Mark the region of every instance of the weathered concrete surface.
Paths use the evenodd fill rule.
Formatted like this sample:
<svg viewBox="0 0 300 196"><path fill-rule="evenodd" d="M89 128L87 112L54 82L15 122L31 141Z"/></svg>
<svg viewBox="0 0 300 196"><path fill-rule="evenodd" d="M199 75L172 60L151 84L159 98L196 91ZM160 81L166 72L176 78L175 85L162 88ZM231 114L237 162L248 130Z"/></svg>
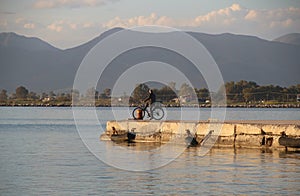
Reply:
<svg viewBox="0 0 300 196"><path fill-rule="evenodd" d="M129 131L134 131L136 134L135 142L155 142L166 143L174 140L174 138L187 137L186 132L188 129L191 133L195 133L197 141L201 141L210 130L214 130L213 135L218 137L214 146L219 147L226 146L256 148L260 147L275 148L284 148L277 143L282 131L285 132L288 136L295 137L300 137L300 120L290 121L245 121L228 121L224 122L194 121L163 121L125 120L121 121L107 121L106 132L99 138L102 140L108 140L113 132L113 126L118 133ZM182 140L175 140L176 141L184 141Z"/></svg>

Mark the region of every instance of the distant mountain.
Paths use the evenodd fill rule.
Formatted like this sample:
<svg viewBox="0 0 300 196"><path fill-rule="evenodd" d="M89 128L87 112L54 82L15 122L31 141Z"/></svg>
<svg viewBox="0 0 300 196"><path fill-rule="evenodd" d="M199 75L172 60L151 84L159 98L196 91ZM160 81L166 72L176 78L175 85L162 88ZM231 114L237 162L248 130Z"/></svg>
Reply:
<svg viewBox="0 0 300 196"><path fill-rule="evenodd" d="M52 90L67 89L72 88L74 77L79 66L82 60L89 50L105 37L121 30L119 27L106 32L86 43L76 47L64 50L58 49L43 41L37 38L30 38L12 33L0 33L0 89L5 89L9 91L14 91L16 87L23 85L30 90L38 92L47 92ZM227 34L214 35L192 32L188 33L194 37L202 43L208 50L214 58L218 65L225 81L234 81L245 80L254 81L261 85L270 84L288 86L300 83L300 46L292 44L282 43L275 41L268 41L250 36ZM119 74L131 66L137 63L155 59L158 61L168 63L175 66L180 66L182 70L191 80L196 87L202 87L206 84L203 78L188 64L190 63L176 54L166 50L148 47L129 51L116 58L105 71L104 77L100 78L101 86L111 88Z"/></svg>
<svg viewBox="0 0 300 196"><path fill-rule="evenodd" d="M273 40L275 41L284 43L298 45L300 46L300 33L291 33L293 34L288 34L275 39Z"/></svg>
<svg viewBox="0 0 300 196"><path fill-rule="evenodd" d="M219 66L225 81L236 81L243 80L254 81L262 85L269 84L287 86L297 84L300 82L299 74L300 72L300 46L279 43L265 40L252 36L237 35L231 34L210 35L198 33L192 33L190 34L200 41L210 52Z"/></svg>
<svg viewBox="0 0 300 196"><path fill-rule="evenodd" d="M0 36L0 63L1 67L0 78L0 89L6 89L10 91L21 85L24 85L31 90L36 91L51 90L64 85L65 74L60 71L63 67L68 65L64 61L64 52L37 38L29 38L12 33L2 33ZM64 70L68 70L66 66Z"/></svg>
<svg viewBox="0 0 300 196"><path fill-rule="evenodd" d="M11 32L9 33L0 33L0 45L1 49L3 48L10 49L14 49L21 50L19 49L30 51L57 51L61 50L54 47L48 43L38 38L31 37L27 37L16 34L16 33Z"/></svg>

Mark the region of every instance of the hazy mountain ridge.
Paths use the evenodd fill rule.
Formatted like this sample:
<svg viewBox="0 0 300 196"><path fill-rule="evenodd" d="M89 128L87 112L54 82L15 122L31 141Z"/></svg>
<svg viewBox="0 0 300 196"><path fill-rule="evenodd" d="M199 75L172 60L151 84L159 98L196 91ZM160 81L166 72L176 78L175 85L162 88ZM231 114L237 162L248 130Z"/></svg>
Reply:
<svg viewBox="0 0 300 196"><path fill-rule="evenodd" d="M42 50L53 51L59 51L61 50L38 38L32 37L28 37L11 32L7 33L6 32L4 33L0 33L0 47L3 48L8 48L21 49L31 51L38 51Z"/></svg>
<svg viewBox="0 0 300 196"><path fill-rule="evenodd" d="M0 33L0 63L1 67L0 78L0 89L5 89L12 91L18 86L23 85L34 91L47 91L61 89L71 89L75 74L82 60L89 50L105 37L113 33L121 30L120 28L112 29L89 41L79 46L64 50L59 49L37 38L29 38L12 33ZM188 32L203 44L213 56L219 66L225 81L237 81L241 79L255 81L260 84L272 84L276 85L287 86L300 83L299 72L300 74L300 46L272 41L265 40L251 36L228 34L213 35L193 32ZM143 56L150 58L145 49L138 52L143 61ZM171 59L179 59L171 54L168 60L170 64L178 63ZM122 60L134 63L133 55L130 55ZM191 80L198 81L197 75L191 74ZM124 61L116 61L115 69L118 69L118 65ZM107 87L111 87L111 84L115 81L107 81ZM189 73L189 68L184 70ZM109 80L109 75L106 79ZM198 87L204 84L199 84Z"/></svg>
<svg viewBox="0 0 300 196"><path fill-rule="evenodd" d="M195 37L209 50L216 61L226 81L231 79L237 81L242 79L255 81L262 84L279 84L285 86L300 82L297 76L300 72L299 54L300 50L300 46L291 45L265 40L252 36L234 35L232 34L208 35L193 33L194 38ZM283 78L287 79L287 82L282 81Z"/></svg>
<svg viewBox="0 0 300 196"><path fill-rule="evenodd" d="M300 33L293 33L285 35L284 35L273 40L275 41L283 43L290 44L299 45L300 47Z"/></svg>

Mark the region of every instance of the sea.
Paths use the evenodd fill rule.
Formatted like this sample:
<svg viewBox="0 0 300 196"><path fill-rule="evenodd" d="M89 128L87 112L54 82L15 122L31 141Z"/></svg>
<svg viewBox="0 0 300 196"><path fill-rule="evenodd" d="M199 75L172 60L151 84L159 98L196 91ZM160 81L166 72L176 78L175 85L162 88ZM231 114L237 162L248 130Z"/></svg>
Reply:
<svg viewBox="0 0 300 196"><path fill-rule="evenodd" d="M99 117L99 124L93 125L94 121L89 121L88 117L80 120L85 121L87 127L99 128L97 135L90 135L96 143L104 147L101 152L93 151L90 147L82 138L83 132L79 131L74 116L74 108L68 107L0 107L0 195L136 195L300 195L300 153L292 151L238 148L212 148L205 154L199 154L199 148L185 148L180 155L171 160L167 163L158 167L139 171L134 170L135 160L128 160L132 162L132 168L122 167L122 161L111 165L103 155L103 151L109 152L118 145L110 141L100 141L99 137L105 128L106 121L115 119L115 115L111 108L75 108L75 110L92 111ZM225 120L300 120L300 108L227 108ZM179 115L182 109L178 108L165 108L168 119L182 120L207 120L211 115L210 109L200 108L183 108L185 115ZM136 144L132 145L118 146L127 153L140 152L144 154L149 153L152 148L142 147L150 144ZM115 108L115 113L123 113L119 118L131 118L131 108ZM188 115L200 110L200 116ZM148 158L154 165L156 160L150 155ZM111 154L112 159L115 154Z"/></svg>

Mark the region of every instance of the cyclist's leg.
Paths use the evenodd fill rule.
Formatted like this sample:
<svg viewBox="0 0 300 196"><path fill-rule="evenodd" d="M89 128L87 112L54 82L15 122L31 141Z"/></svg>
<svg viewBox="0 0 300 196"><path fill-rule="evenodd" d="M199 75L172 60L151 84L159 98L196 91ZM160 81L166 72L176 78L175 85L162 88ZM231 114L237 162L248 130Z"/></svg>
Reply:
<svg viewBox="0 0 300 196"><path fill-rule="evenodd" d="M150 104L150 107L149 108L151 117L153 117L153 114L154 104Z"/></svg>
<svg viewBox="0 0 300 196"><path fill-rule="evenodd" d="M152 118L153 117L152 113L153 115L152 110L152 105L150 101L147 103L148 107L148 116Z"/></svg>

